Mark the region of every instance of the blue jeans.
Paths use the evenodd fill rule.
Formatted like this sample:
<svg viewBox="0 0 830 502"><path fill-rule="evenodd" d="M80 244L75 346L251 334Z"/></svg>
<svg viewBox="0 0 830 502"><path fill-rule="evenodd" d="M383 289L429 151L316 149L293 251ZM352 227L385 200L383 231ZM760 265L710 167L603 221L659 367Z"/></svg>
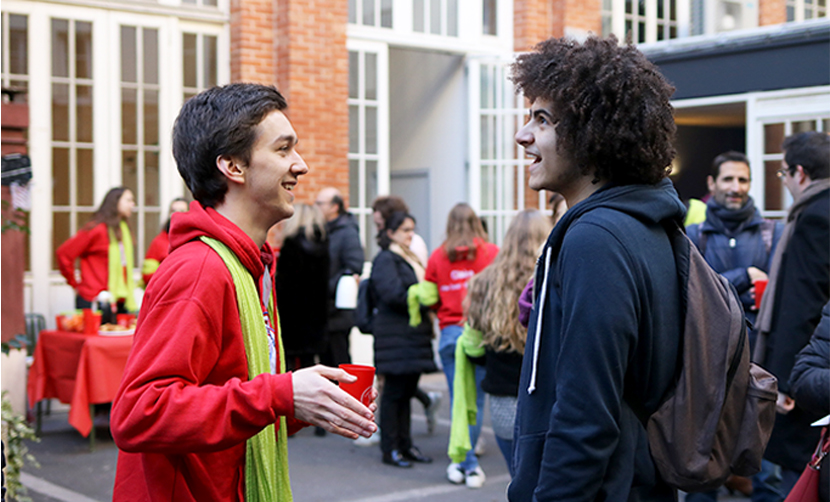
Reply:
<svg viewBox="0 0 830 502"><path fill-rule="evenodd" d="M455 325L451 325L442 329L439 344L439 353L449 388L450 404L452 410L456 342L463 332L463 327ZM478 410L476 424L469 427L472 449L468 452L466 458L459 466L466 471L471 471L478 467L478 460L474 451L477 442L481 432L484 410L485 394L481 388L481 383L485 375L485 370L483 366L475 365L475 377L477 394L476 403Z"/></svg>
<svg viewBox="0 0 830 502"><path fill-rule="evenodd" d="M800 476L801 472L783 468L778 465L766 460L762 460L761 471L752 477L753 491L751 498L752 502L782 502L792 489Z"/></svg>

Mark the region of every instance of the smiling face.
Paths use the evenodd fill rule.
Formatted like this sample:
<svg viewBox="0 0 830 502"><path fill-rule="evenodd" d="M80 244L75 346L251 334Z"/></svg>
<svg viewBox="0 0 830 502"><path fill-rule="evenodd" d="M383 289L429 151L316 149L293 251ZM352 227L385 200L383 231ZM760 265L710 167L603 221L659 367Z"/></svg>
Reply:
<svg viewBox="0 0 830 502"><path fill-rule="evenodd" d="M121 219L126 220L130 218L134 209L135 205L135 199L133 193L129 190L124 190L119 199L117 205L117 210L119 215Z"/></svg>
<svg viewBox="0 0 830 502"><path fill-rule="evenodd" d="M257 138L252 148L248 165L244 167L247 188L252 199L262 216L270 221L268 227L281 220L292 216L294 211L293 206L294 196L292 192L297 184L299 176L308 172L308 168L296 149L297 135L287 117L280 111L273 111L265 117L257 127Z"/></svg>
<svg viewBox="0 0 830 502"><path fill-rule="evenodd" d="M528 183L531 188L538 191L543 189L565 193L575 180L581 176L575 165L561 153L557 149L556 125L553 121L552 103L543 99L536 99L531 106L527 123L515 134L515 141L525 148L525 154L533 160L529 168L529 179Z"/></svg>
<svg viewBox="0 0 830 502"><path fill-rule="evenodd" d="M407 250L412 242L415 228L415 222L410 218L406 218L396 230L386 230L387 234L392 242L396 243Z"/></svg>
<svg viewBox="0 0 830 502"><path fill-rule="evenodd" d="M718 173L717 179L713 179L710 175L707 180L708 188L716 202L722 206L730 210L737 210L742 208L748 201L751 178L750 169L746 163L737 161L726 161L721 164Z"/></svg>

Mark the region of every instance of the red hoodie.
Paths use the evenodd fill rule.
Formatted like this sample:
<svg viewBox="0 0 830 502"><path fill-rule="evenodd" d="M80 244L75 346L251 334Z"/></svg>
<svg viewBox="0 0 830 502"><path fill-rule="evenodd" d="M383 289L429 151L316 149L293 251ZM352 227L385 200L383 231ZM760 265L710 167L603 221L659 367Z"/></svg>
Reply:
<svg viewBox="0 0 830 502"><path fill-rule="evenodd" d="M441 330L450 325L460 325L463 321L462 303L466 295L468 282L471 277L482 270L490 264L498 253L498 246L475 238L476 254L474 261L464 258L451 262L443 245L434 251L430 257L426 269L425 280L435 283L439 292L438 317ZM460 249L458 255L462 254Z"/></svg>
<svg viewBox="0 0 830 502"><path fill-rule="evenodd" d="M75 289L78 295L88 301L94 301L101 291L108 289L109 238L108 227L104 222L89 228L80 229L77 233L62 244L56 251L57 262L61 273L71 287ZM80 259L81 282L76 281L75 274L75 263L76 259Z"/></svg>
<svg viewBox="0 0 830 502"><path fill-rule="evenodd" d="M244 500L244 478L246 441L280 416L293 416L294 408L291 374L262 374L250 381L233 280L222 259L197 237L204 235L218 239L230 248L256 279L258 290L265 266L273 254L266 243L261 249L239 228L212 209L204 209L194 201L189 212L176 218L170 231L171 253L163 262L146 290L131 353L111 413L111 433L120 450L113 497L117 501L179 501ZM292 418L288 422L290 434L304 425Z"/></svg>

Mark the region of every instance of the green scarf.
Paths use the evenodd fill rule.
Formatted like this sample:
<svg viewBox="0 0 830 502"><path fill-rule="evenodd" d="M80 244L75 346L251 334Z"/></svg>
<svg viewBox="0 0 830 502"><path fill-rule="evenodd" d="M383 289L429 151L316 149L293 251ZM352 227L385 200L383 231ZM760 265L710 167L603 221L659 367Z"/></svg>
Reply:
<svg viewBox="0 0 830 502"><path fill-rule="evenodd" d="M468 451L472 448L470 437L469 427L476 424L478 411L476 402L477 392L475 381L474 363L470 361L468 357L481 357L486 353L482 343L482 333L465 324L463 332L456 342L455 359L455 370L453 386L453 398L451 418L451 432L448 450L448 454L452 462L459 463L464 461Z"/></svg>
<svg viewBox="0 0 830 502"><path fill-rule="evenodd" d="M134 262L133 257L133 246L129 227L126 222L120 221L121 236L125 257L126 275L122 266L121 247L113 229L108 227L109 238L108 255L108 289L115 301L123 299L127 310L134 313L138 308L134 298L135 285L133 275Z"/></svg>
<svg viewBox="0 0 830 502"><path fill-rule="evenodd" d="M439 299L439 292L436 284L429 281L421 281L410 286L407 291L407 306L409 317L409 324L413 327L418 327L422 321L420 310L421 305L429 307L436 304Z"/></svg>
<svg viewBox="0 0 830 502"><path fill-rule="evenodd" d="M269 425L247 441L245 475L247 502L289 502L293 501L288 470L287 431L285 416L280 416L277 437L274 431L274 423ZM260 301L253 278L234 253L224 244L214 239L202 235L201 240L213 248L222 259L232 275L237 295L238 306L248 365L248 376L249 380L261 374L270 372L268 338L262 315ZM284 354L273 296L269 299L268 312L275 324L278 355L279 373L285 373Z"/></svg>

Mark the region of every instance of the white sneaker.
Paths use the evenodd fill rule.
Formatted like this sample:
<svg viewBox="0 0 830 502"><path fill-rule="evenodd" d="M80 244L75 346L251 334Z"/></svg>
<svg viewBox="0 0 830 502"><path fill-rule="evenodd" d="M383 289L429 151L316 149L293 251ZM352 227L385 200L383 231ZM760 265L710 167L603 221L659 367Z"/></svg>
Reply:
<svg viewBox="0 0 830 502"><path fill-rule="evenodd" d="M428 392L427 394L430 399L430 404L425 408L425 412L427 423L427 430L428 434L433 434L437 420L437 412L440 407L442 396L442 392Z"/></svg>
<svg viewBox="0 0 830 502"><path fill-rule="evenodd" d="M475 446L474 453L478 456L483 456L486 451L486 442L483 435L479 435L479 437Z"/></svg>
<svg viewBox="0 0 830 502"><path fill-rule="evenodd" d="M477 466L473 471L469 471L465 473L465 483L468 488L475 489L481 488L486 480L486 476L480 466Z"/></svg>
<svg viewBox="0 0 830 502"><path fill-rule="evenodd" d="M456 484L461 484L465 482L465 475L464 471L458 463L451 463L447 468L446 472L447 478L451 483Z"/></svg>

